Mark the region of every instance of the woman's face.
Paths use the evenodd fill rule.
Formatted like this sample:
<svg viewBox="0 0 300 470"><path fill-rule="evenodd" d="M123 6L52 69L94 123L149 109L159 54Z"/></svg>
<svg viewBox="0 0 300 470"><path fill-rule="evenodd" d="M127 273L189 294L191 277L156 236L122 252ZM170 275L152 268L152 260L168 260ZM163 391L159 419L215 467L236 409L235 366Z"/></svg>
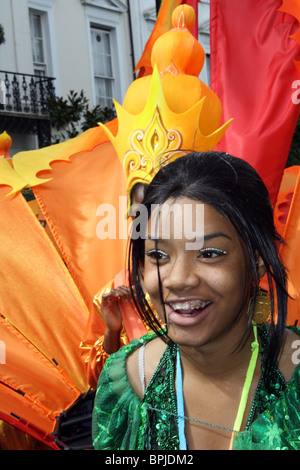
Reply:
<svg viewBox="0 0 300 470"><path fill-rule="evenodd" d="M148 228L145 244L144 287L149 294L156 310L164 323L165 319L160 296L157 268L158 260L167 325L169 337L176 343L189 346L199 346L207 344L229 332L241 310L243 312L238 321L243 332L247 323L247 309L248 303L245 299L245 292L250 292L250 284L246 257L239 237L231 224L211 206L200 202L185 198L181 198L174 201L167 200L166 204L176 203L177 211L176 215L170 218L160 215L157 223L157 210L154 211L148 223ZM196 232L198 236L202 233L204 240L191 240L191 234ZM155 248L155 238L159 239ZM204 217L200 216L204 208Z"/></svg>

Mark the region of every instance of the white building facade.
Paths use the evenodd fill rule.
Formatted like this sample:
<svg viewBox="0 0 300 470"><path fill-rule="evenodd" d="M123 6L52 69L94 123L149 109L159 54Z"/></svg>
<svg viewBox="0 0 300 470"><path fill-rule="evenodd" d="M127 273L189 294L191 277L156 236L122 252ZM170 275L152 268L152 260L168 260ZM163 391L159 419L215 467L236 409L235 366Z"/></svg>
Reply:
<svg viewBox="0 0 300 470"><path fill-rule="evenodd" d="M83 90L91 105L111 106L112 97L122 103L129 85L134 79L134 68L140 58L156 21L156 0L0 0L0 23L4 28L5 42L0 45L0 133L6 130L14 138L10 156L19 151L39 147L39 137L49 125L47 113L43 106L43 100L49 89L54 88L57 96L66 97L71 90L78 93ZM199 5L199 38L208 57L200 78L209 84L209 0L204 0Z"/></svg>

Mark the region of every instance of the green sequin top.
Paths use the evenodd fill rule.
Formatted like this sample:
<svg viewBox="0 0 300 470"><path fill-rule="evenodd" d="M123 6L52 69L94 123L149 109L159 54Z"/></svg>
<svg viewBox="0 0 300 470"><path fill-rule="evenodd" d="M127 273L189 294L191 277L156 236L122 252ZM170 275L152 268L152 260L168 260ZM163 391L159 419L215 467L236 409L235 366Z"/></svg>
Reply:
<svg viewBox="0 0 300 470"><path fill-rule="evenodd" d="M110 356L105 365L100 376L95 400L93 418L93 434L94 448L98 450L180 450L179 444L175 384L175 367L177 346L173 344L168 345L147 387L142 402L136 394L129 382L126 372L126 358L134 350L157 336L149 334L138 340L134 340L114 354ZM300 366L298 364L290 381L286 383L278 367L274 367L272 373L271 387L267 391L261 378L258 384L245 430L235 435L233 449L242 450L273 450L277 449L300 450ZM259 328L261 343L262 371L264 367L264 351L268 343L268 336L266 328ZM296 333L300 334L300 328L292 328Z"/></svg>

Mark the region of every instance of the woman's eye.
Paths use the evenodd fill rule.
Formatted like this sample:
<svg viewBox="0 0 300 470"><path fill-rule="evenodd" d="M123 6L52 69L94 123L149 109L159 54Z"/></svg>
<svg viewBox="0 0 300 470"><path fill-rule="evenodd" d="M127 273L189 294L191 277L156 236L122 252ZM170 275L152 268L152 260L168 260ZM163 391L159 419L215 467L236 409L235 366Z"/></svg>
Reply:
<svg viewBox="0 0 300 470"><path fill-rule="evenodd" d="M148 257L154 260L161 260L168 259L168 257L167 253L166 253L161 250L157 250L154 249L147 251L146 254Z"/></svg>
<svg viewBox="0 0 300 470"><path fill-rule="evenodd" d="M198 258L207 259L213 259L222 256L226 255L227 253L226 251L221 249L215 248L203 248L205 249L201 249L198 254Z"/></svg>

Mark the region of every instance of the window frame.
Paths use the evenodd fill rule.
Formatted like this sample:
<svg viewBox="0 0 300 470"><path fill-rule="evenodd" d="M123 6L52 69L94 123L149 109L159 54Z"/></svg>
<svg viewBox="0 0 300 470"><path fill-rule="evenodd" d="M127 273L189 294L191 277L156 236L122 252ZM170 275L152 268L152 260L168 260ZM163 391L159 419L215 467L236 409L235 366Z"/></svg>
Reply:
<svg viewBox="0 0 300 470"><path fill-rule="evenodd" d="M102 27L98 24L90 23L90 29L91 51L92 60L93 78L93 83L95 104L104 107L113 107L112 99L114 98L115 94L115 80L113 50L113 30L106 28ZM95 32L98 31L102 36L106 34L108 38L109 48L109 53L107 53L107 58L108 56L110 62L109 67L112 74L105 74L97 73L97 64L95 63L96 55L94 47L93 38L93 32ZM105 84L104 88L110 88L110 92L109 96L105 95L106 96L100 95L100 102L98 101L97 84L96 86L97 80L102 80ZM105 50L103 54L105 58ZM103 102L101 102L101 98L103 98Z"/></svg>
<svg viewBox="0 0 300 470"><path fill-rule="evenodd" d="M46 40L45 36L47 33L47 12L41 11L36 10L32 8L29 8L30 27L31 41L32 55L34 75L48 76L49 72L49 64L48 53L46 45ZM42 62L35 60L34 42L36 39L40 40L42 44L42 48L44 61ZM41 37L38 38L34 36L34 16L39 17L40 21L41 33Z"/></svg>

